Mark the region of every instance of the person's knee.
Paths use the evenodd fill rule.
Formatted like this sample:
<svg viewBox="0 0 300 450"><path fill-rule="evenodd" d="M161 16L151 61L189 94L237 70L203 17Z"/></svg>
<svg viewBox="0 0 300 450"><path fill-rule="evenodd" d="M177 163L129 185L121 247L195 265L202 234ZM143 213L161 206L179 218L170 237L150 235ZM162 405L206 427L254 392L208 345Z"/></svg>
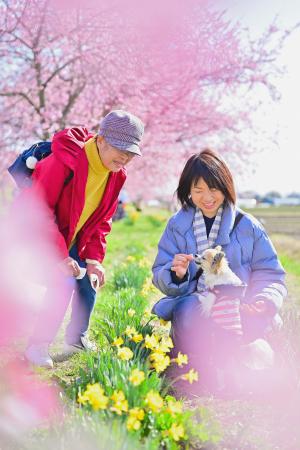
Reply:
<svg viewBox="0 0 300 450"><path fill-rule="evenodd" d="M189 329L194 321L196 317L200 315L200 303L196 298L192 297L183 300L176 305L173 312L173 318L172 322L177 325L180 325L180 328L185 329Z"/></svg>

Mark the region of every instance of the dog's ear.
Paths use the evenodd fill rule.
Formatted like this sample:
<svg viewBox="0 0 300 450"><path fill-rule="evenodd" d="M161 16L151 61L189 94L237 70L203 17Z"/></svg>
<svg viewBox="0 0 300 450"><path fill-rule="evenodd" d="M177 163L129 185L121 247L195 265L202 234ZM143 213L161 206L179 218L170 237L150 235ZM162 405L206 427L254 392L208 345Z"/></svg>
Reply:
<svg viewBox="0 0 300 450"><path fill-rule="evenodd" d="M222 248L219 244L218 246L215 247L215 250L219 252L221 252Z"/></svg>
<svg viewBox="0 0 300 450"><path fill-rule="evenodd" d="M223 251L221 251L217 253L214 257L212 261L212 268L214 268L214 269L218 267L222 259L224 258L225 254Z"/></svg>

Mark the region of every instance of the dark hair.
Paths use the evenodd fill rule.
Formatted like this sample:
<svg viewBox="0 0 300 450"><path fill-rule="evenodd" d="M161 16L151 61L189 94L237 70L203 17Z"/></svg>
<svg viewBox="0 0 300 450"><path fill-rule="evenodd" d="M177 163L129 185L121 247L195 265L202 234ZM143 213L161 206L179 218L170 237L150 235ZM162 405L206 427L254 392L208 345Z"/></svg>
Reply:
<svg viewBox="0 0 300 450"><path fill-rule="evenodd" d="M232 175L225 161L215 152L209 149L205 149L197 154L191 156L186 163L180 178L177 190L176 191L178 200L185 209L188 206L194 206L190 196L191 189L192 185L196 185L199 179L202 178L208 186L210 188L214 188L219 190L223 193L226 203L236 204L236 194Z"/></svg>

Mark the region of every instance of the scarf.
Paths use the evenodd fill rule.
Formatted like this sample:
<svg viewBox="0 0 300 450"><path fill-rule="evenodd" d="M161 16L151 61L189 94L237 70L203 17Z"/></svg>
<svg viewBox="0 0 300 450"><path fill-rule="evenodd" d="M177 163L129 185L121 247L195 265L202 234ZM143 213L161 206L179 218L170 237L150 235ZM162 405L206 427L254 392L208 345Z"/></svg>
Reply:
<svg viewBox="0 0 300 450"><path fill-rule="evenodd" d="M213 224L208 237L207 236L206 228L204 219L202 211L197 207L193 222L193 229L196 240L197 246L197 252L200 256L203 252L203 251L214 246L219 231L222 215L223 209L222 205L218 210ZM204 278L202 274L198 279L197 290L199 292L206 290L204 282Z"/></svg>

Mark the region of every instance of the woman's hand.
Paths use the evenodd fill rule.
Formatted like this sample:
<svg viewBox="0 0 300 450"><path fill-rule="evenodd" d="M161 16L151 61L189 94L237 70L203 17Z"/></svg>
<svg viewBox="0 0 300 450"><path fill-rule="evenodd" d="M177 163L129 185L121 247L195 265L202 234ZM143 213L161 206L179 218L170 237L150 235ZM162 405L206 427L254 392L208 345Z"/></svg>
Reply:
<svg viewBox="0 0 300 450"><path fill-rule="evenodd" d="M259 300L251 304L247 304L245 303L240 305L240 312L248 316L272 316L276 314L275 308L272 304L271 302L267 302L263 300Z"/></svg>
<svg viewBox="0 0 300 450"><path fill-rule="evenodd" d="M183 279L187 271L189 264L193 259L193 255L192 254L186 255L188 254L176 254L173 259L172 264L171 270L175 272L176 276L180 279Z"/></svg>

